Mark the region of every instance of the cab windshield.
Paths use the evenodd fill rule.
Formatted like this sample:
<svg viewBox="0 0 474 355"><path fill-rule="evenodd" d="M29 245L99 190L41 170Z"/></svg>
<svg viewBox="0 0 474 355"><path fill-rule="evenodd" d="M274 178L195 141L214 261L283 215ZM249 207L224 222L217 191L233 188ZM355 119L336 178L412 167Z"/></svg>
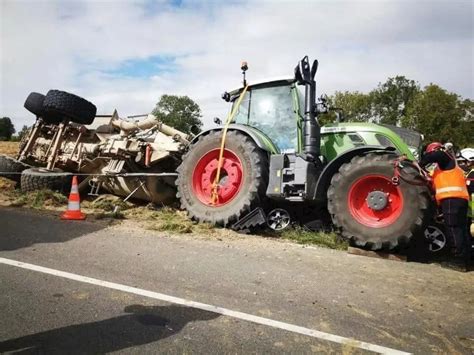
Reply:
<svg viewBox="0 0 474 355"><path fill-rule="evenodd" d="M297 125L291 85L279 86L256 88L252 88L246 93L234 118L235 123L247 125L257 128L268 136L279 149L282 152L295 151L297 148ZM234 106L238 99L235 99Z"/></svg>

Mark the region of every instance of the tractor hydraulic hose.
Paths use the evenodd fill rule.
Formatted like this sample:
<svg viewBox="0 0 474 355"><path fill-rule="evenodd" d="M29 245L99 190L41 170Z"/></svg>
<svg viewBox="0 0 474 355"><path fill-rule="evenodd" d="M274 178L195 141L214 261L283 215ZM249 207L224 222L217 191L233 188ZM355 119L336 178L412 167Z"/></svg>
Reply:
<svg viewBox="0 0 474 355"><path fill-rule="evenodd" d="M228 128L234 117L248 89L248 85L246 85L243 90L238 99L235 106L231 111L226 120L223 131L222 136L219 154L218 164L217 169L216 176L212 185L211 190L211 202L214 206L218 199L218 184L220 180L220 176L223 159L223 156L225 145L226 136Z"/></svg>
<svg viewBox="0 0 474 355"><path fill-rule="evenodd" d="M428 175L421 169L417 163L412 161L408 159L404 156L402 156L394 161L394 174L392 178L392 183L395 185L399 185L401 179L402 180L409 184L417 186L430 186L430 179ZM417 169L422 180L422 181L409 180L404 177L401 172L404 167L404 164L409 164Z"/></svg>

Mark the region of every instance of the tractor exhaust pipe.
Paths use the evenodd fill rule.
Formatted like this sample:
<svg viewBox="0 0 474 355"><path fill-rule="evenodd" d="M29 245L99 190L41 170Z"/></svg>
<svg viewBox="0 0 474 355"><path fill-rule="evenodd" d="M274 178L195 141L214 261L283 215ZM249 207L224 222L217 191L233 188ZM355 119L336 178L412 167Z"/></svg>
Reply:
<svg viewBox="0 0 474 355"><path fill-rule="evenodd" d="M314 79L318 66L318 60L314 61L311 67L307 55L299 63L299 65L295 69L295 79L299 85L305 85L305 103L303 125L303 152L306 157L306 160L316 162L316 164L320 165L319 154L320 156L320 138L321 140L320 127L316 115L317 111L316 100L316 83Z"/></svg>

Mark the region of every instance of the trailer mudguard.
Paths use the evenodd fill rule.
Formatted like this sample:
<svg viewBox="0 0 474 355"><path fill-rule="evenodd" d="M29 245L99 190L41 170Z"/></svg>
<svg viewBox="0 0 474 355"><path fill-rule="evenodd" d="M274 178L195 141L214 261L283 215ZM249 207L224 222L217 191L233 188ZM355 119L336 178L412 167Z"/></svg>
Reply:
<svg viewBox="0 0 474 355"><path fill-rule="evenodd" d="M328 164L325 167L319 176L314 194L313 199L319 202L324 201L328 198L326 195L333 175L337 173L340 167L344 164L350 162L352 158L358 155L363 155L369 153L392 154L396 155L396 149L392 147L370 146L364 146L351 149L345 152L334 159Z"/></svg>
<svg viewBox="0 0 474 355"><path fill-rule="evenodd" d="M238 131L243 133L248 136L256 143L258 147L272 154L276 154L280 153L279 150L271 140L271 139L258 129L246 125L238 124L230 124L228 127L228 131ZM194 144L200 136L206 135L213 131L219 131L223 130L223 127L215 127L201 132L197 135L191 140L190 144Z"/></svg>

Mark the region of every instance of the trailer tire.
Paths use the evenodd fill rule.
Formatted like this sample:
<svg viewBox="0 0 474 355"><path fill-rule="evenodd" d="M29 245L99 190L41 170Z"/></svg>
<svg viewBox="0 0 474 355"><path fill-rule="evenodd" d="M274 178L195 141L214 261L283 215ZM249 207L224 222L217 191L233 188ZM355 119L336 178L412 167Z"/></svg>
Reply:
<svg viewBox="0 0 474 355"><path fill-rule="evenodd" d="M72 180L72 174L70 173L61 171L60 169L48 170L41 168L31 168L23 171L21 175L21 192L29 192L47 189L65 194L69 193Z"/></svg>
<svg viewBox="0 0 474 355"><path fill-rule="evenodd" d="M0 155L0 176L11 180L16 182L20 182L21 172L25 170L31 167L30 166L8 156Z"/></svg>
<svg viewBox="0 0 474 355"><path fill-rule="evenodd" d="M38 117L41 117L45 123L52 124L58 124L61 120L61 118L54 115L48 114L46 112L43 105L45 99L45 95L35 92L31 92L24 103L24 107L29 111Z"/></svg>
<svg viewBox="0 0 474 355"><path fill-rule="evenodd" d="M177 168L178 176L176 183L178 192L177 196L181 203L181 208L185 209L190 217L195 220L223 226L230 225L262 203L268 182L268 156L247 136L234 131L228 132L225 143L224 158L221 173L221 179L219 191L219 197L216 203L212 204L211 200L210 187L216 172L222 136L222 131L216 131L200 137L184 156L181 165Z"/></svg>
<svg viewBox="0 0 474 355"><path fill-rule="evenodd" d="M92 123L96 115L97 109L95 105L81 97L63 91L55 90L49 90L44 100L43 106L47 115L60 119L67 118L75 123L87 125Z"/></svg>
<svg viewBox="0 0 474 355"><path fill-rule="evenodd" d="M370 154L355 157L348 163L342 165L338 173L333 176L327 195L328 199L328 208L334 224L339 230L344 238L348 239L353 245L373 250L385 249L390 250L400 246L407 246L414 236L420 235L432 209L432 200L428 187L411 184L407 181L417 181L418 170L409 164L405 164L404 171L405 179L400 179L399 185L394 185L391 180L394 173L394 163L398 156L391 154Z"/></svg>

